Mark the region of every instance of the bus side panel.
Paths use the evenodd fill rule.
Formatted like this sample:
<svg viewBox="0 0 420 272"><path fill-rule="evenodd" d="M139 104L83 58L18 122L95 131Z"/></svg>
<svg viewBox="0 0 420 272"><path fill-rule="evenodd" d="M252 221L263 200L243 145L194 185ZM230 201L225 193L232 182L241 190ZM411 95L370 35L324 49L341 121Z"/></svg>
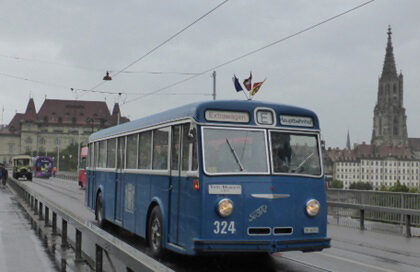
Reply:
<svg viewBox="0 0 420 272"><path fill-rule="evenodd" d="M102 185L104 189L105 192L102 192L103 201L104 215L104 219L105 219L111 222L114 222L115 207L115 177L116 173L114 172L103 172L97 171L96 174L96 186L95 191L97 191L98 190L100 185Z"/></svg>
<svg viewBox="0 0 420 272"><path fill-rule="evenodd" d="M135 233L145 238L146 233L147 211L150 204L151 198L150 191L152 190L150 189L152 178L154 176L148 175L144 175L136 174L135 177L135 221L136 219L135 226Z"/></svg>
<svg viewBox="0 0 420 272"><path fill-rule="evenodd" d="M121 190L122 212L123 223L123 227L134 233L135 231L136 215L135 210L135 202L138 192L136 189L136 174L123 174L123 182Z"/></svg>
<svg viewBox="0 0 420 272"><path fill-rule="evenodd" d="M198 178L186 177L181 177L181 191L179 212L179 245L187 249L193 248L192 247L193 238L200 236L200 221L202 217L200 213L201 209L201 191L204 188L200 188L198 191L193 189L194 179Z"/></svg>

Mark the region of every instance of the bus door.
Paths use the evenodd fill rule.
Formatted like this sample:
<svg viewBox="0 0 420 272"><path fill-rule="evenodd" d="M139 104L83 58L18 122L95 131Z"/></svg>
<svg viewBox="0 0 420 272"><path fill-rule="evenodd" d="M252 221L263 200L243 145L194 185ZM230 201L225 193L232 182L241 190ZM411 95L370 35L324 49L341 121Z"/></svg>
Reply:
<svg viewBox="0 0 420 272"><path fill-rule="evenodd" d="M125 136L123 137L119 137L117 143L117 162L115 184L115 214L115 220L120 221L122 220L123 192L123 170L125 163Z"/></svg>
<svg viewBox="0 0 420 272"><path fill-rule="evenodd" d="M172 133L171 156L171 174L169 202L169 213L170 217L169 228L169 242L181 245L186 239L185 235L190 235L184 231L180 232L181 228L185 227L186 222L185 218L192 208L187 203L188 186L193 184L194 177L190 176L187 176L187 172L195 171L197 170L196 143L195 133L192 132L190 123L174 126L173 127ZM190 221L186 224L192 224Z"/></svg>
<svg viewBox="0 0 420 272"><path fill-rule="evenodd" d="M89 154L88 160L89 171L87 172L87 176L86 180L87 182L86 186L88 186L87 189L86 199L88 207L90 207L94 209L96 205L95 200L96 202L96 187L97 189L96 183L95 158L99 156L96 152L96 154L94 153L95 149L98 149L98 143L94 144L95 143L91 143L88 150Z"/></svg>
<svg viewBox="0 0 420 272"><path fill-rule="evenodd" d="M180 166L182 158L181 158L182 134L182 125L172 126L171 155L171 164L170 162L171 171L169 187L169 205L168 209L169 215L169 234L168 236L169 242L173 243L178 244L179 240L179 218L180 206L179 206L181 194L181 175Z"/></svg>

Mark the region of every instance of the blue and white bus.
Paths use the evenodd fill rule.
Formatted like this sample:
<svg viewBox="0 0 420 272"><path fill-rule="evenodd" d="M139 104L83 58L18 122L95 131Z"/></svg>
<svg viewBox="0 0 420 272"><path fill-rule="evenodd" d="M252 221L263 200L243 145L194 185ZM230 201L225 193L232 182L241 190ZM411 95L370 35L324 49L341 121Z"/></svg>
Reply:
<svg viewBox="0 0 420 272"><path fill-rule="evenodd" d="M184 106L96 132L90 136L87 176L86 206L93 211L99 226L106 220L147 239L153 255L159 255L165 249L191 255L212 252L273 252L296 250L305 251L317 251L330 247L330 239L326 237L326 196L321 155L319 122L315 112L292 106L252 101L207 101Z"/></svg>

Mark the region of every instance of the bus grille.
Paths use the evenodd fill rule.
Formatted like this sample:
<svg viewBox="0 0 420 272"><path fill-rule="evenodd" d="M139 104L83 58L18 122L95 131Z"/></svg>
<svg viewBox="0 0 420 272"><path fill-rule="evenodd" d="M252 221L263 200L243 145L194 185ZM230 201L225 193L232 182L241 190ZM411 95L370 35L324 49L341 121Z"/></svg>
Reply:
<svg viewBox="0 0 420 272"><path fill-rule="evenodd" d="M293 233L293 228L291 227L275 227L273 231L274 235L289 235Z"/></svg>
<svg viewBox="0 0 420 272"><path fill-rule="evenodd" d="M253 228L248 228L248 235L270 235L271 231L271 229L267 227L251 227Z"/></svg>

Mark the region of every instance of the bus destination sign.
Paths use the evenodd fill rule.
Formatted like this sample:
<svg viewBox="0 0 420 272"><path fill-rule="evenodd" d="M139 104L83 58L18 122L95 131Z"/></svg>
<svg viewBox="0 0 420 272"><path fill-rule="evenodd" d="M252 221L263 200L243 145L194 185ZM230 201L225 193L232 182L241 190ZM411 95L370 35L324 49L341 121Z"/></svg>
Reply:
<svg viewBox="0 0 420 272"><path fill-rule="evenodd" d="M227 122L242 123L249 123L249 114L245 112L237 112L227 111L211 110L207 110L205 113L205 117L207 121Z"/></svg>
<svg viewBox="0 0 420 272"><path fill-rule="evenodd" d="M283 125L287 126L306 127L312 127L314 126L313 121L311 117L294 116L286 115L280 115L280 124Z"/></svg>

